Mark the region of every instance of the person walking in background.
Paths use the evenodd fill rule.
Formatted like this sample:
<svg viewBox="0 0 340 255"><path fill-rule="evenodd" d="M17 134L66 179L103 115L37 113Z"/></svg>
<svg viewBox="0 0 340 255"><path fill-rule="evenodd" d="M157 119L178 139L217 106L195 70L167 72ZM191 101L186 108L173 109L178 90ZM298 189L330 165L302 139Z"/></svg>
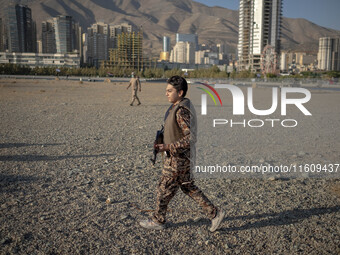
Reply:
<svg viewBox="0 0 340 255"><path fill-rule="evenodd" d="M135 76L134 72L132 72L130 81L128 86L127 88L128 90L131 85L132 87L132 96L130 106L133 106L134 101L137 100L138 104L136 105L140 105L141 103L137 95L137 91L138 89L140 93L141 91L141 84L138 76L135 77Z"/></svg>
<svg viewBox="0 0 340 255"><path fill-rule="evenodd" d="M197 129L196 122L196 115L194 107L189 99L185 97L188 87L186 80L179 76L173 76L168 80L168 84L166 88L166 94L168 101L172 104L166 113L164 123L164 144L159 144L155 145L159 152L164 153L165 159L161 178L157 188L157 192L156 209L151 218L141 221L140 225L145 228L150 229L161 230L165 228L166 216L167 208L170 201L175 195L179 188L187 195L191 197L195 202L199 204L209 219L211 219L211 226L209 230L213 232L218 228L224 217L225 213L224 211L214 206L204 194L194 183L192 175L192 169L194 162L196 148L195 146Z"/></svg>

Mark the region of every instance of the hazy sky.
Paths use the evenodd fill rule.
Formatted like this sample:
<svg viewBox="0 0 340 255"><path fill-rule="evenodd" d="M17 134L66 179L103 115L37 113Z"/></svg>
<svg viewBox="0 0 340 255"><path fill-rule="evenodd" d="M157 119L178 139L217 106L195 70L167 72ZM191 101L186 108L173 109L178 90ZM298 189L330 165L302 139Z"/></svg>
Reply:
<svg viewBox="0 0 340 255"><path fill-rule="evenodd" d="M322 26L335 29L340 30L340 0L283 0L283 16L290 18L304 18L312 22ZM239 0L194 0L194 1L202 3L208 6L219 6L235 10L239 10Z"/></svg>

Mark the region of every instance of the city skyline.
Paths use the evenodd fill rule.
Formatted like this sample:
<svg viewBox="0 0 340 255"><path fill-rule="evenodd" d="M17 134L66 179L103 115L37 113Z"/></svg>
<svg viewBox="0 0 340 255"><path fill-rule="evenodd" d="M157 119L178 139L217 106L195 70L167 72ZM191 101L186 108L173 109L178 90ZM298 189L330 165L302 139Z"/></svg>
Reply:
<svg viewBox="0 0 340 255"><path fill-rule="evenodd" d="M176 33L176 45L171 49L160 51L160 59L173 63L192 64L228 65L230 63L234 65L233 61L237 59L237 70L248 70L255 73L263 72L276 73L279 68L278 61L281 52L282 0L241 0L239 11L231 11L199 6L198 10L204 14L203 8L210 13L208 19L212 16L210 12L224 12L223 17L230 17L232 12L234 21L236 17L235 12L239 12L238 37L237 52L235 57L235 50L227 43L207 44L198 45L198 33ZM120 64L121 56L125 56L126 67L131 67L129 58L137 51L141 54L131 58L143 61L143 34L138 35L132 32L132 25L125 24L129 27L127 34L117 35L115 30L122 25L106 24L102 22L94 23L87 28L87 34L83 36L80 25L70 16L59 15L42 23L42 40L36 41L35 31L24 28L24 24L31 28L34 21L30 18L32 11L27 5L17 5L10 6L8 13L12 13L5 22L8 22L7 31L8 43L5 45L13 46L8 48L8 52L15 52L60 53L60 54L79 53L81 62L98 67L104 63L109 66ZM295 57L288 55L283 57L286 62L280 70L290 70L292 65L291 60L298 61L303 68L307 65L315 63L310 54L310 52L301 52ZM339 69L338 57L331 54L329 61L333 62L331 69ZM28 51L19 45L35 44L38 49ZM322 28L332 34L320 34L319 38L331 36L337 32ZM290 28L300 27L296 23L303 22L308 24L307 21L294 21ZM139 70L143 64L134 65ZM316 33L314 24L309 23L314 28L312 33ZM10 37L13 33L19 38ZM320 62L329 60L320 58ZM332 45L329 52L334 52ZM286 20L286 27L290 22ZM168 39L170 48L170 36ZM319 54L321 52L319 43ZM324 56L330 55L326 52ZM302 33L306 32L305 27ZM17 44L17 48L12 48ZM27 11L18 11L22 9ZM233 24L236 27L235 20Z"/></svg>
<svg viewBox="0 0 340 255"><path fill-rule="evenodd" d="M303 18L308 20L318 25L329 28L335 29L340 31L340 20L338 15L340 8L340 0L334 0L314 1L312 5L309 0L283 0L283 17L290 18ZM238 10L240 1L238 0L193 0L195 1L204 4L208 6L218 6L234 10Z"/></svg>
<svg viewBox="0 0 340 255"><path fill-rule="evenodd" d="M205 5L200 8L193 7L191 12L186 10L181 17L172 14L179 12L183 6L171 3L164 0L159 1L169 4L169 9L174 20L173 22L166 22L169 18L160 13L164 10L156 6L154 11L145 9L145 12L141 12L140 9L129 4L131 0L124 0L125 6L123 9L127 8L126 12L131 12L134 8L136 15L132 16L126 16L123 11L115 10L108 8L101 10L99 2L95 1L88 2L84 0L74 0L80 5L82 5L84 10L93 10L93 16L87 16L77 12L71 5L67 12L61 11L62 5L58 2L50 2L49 5L60 13L71 16L77 21L84 31L91 25L99 21L105 21L109 23L113 21L120 21L123 18L133 26L138 28L138 24L143 24L144 31L147 36L144 38L145 45L153 47L147 48L147 54L159 55L156 49L161 49L163 43L159 39L165 34L174 34L178 32L185 33L197 33L200 38L200 43L209 43L207 44L226 42L234 52L237 46L237 37L238 25L237 21L238 11L229 11L229 9L211 9ZM284 19L285 28L283 31L284 36L282 42L284 49L295 50L307 49L311 52L317 53L317 44L320 37L335 36L339 36L340 32L334 31L327 28L321 27L306 20L300 19ZM37 40L43 39L41 35L42 22L52 17L40 6L32 3L33 18L37 23ZM154 15L156 20L150 20L147 15ZM199 6L197 2L192 2L194 6ZM172 44L176 40L172 38ZM38 16L34 13L41 13ZM40 18L44 15L44 19ZM110 17L115 17L114 20Z"/></svg>

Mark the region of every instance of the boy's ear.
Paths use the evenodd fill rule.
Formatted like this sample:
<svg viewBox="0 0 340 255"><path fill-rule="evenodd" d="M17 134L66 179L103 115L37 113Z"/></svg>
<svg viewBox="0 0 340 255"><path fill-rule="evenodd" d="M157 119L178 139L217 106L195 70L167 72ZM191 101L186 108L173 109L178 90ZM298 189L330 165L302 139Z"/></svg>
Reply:
<svg viewBox="0 0 340 255"><path fill-rule="evenodd" d="M183 93L183 90L180 90L178 93L179 97L182 97Z"/></svg>

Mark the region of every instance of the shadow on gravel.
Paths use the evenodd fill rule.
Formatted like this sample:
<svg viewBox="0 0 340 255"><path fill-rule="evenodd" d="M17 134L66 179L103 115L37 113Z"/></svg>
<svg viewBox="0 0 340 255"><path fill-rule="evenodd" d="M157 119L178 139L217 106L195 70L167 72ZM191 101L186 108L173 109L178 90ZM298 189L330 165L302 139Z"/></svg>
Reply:
<svg viewBox="0 0 340 255"><path fill-rule="evenodd" d="M40 146L38 147L45 146L43 147L51 146L64 145L60 143L52 144L35 144L19 143L0 143L0 149L5 148L16 148L30 146Z"/></svg>
<svg viewBox="0 0 340 255"><path fill-rule="evenodd" d="M248 223L242 226L236 227L225 228L221 228L217 231L222 232L227 232L238 231L256 228L260 228L268 226L274 226L287 225L291 224L296 223L304 219L306 219L315 215L321 215L326 214L335 213L340 211L340 206L333 206L335 207L325 208L299 209L295 209L286 211L279 213L270 213L251 215L230 217L226 217L222 223L223 226L223 222L230 221L238 220L245 221L253 219L260 219L264 218L271 217L270 219L266 219L251 223ZM187 222L171 223L167 223L170 228L176 228L188 225L195 226L199 226L206 225L210 226L211 221L203 218L197 221L188 220Z"/></svg>
<svg viewBox="0 0 340 255"><path fill-rule="evenodd" d="M30 183L41 179L33 176L9 175L0 174L0 193L5 192L14 192L19 190L23 187L21 187L17 184L22 183Z"/></svg>
<svg viewBox="0 0 340 255"><path fill-rule="evenodd" d="M196 226L211 225L211 221L207 219L203 218L202 218L197 221L192 221L194 220L190 219L186 222L180 222L176 223L168 222L166 223L169 229L170 228L178 228L184 226L188 226L188 225L192 226Z"/></svg>
<svg viewBox="0 0 340 255"><path fill-rule="evenodd" d="M268 213L262 214L241 216L231 217L225 217L224 221L242 220L244 221L252 219L259 219L268 217L272 217L274 218L266 219L252 223L248 223L242 226L236 227L226 228L222 228L218 231L224 232L237 231L251 229L256 228L260 228L268 226L276 226L287 225L291 224L296 223L304 219L306 219L316 215L321 215L326 214L335 213L340 211L340 206L333 206L335 207L323 208L299 209L295 209L286 211L279 213Z"/></svg>
<svg viewBox="0 0 340 255"><path fill-rule="evenodd" d="M20 182L30 182L38 180L39 178L31 176L26 176L8 175L0 174L0 182L1 184L5 183Z"/></svg>
<svg viewBox="0 0 340 255"><path fill-rule="evenodd" d="M23 162L38 161L55 161L67 159L86 158L97 158L102 157L113 156L116 154L99 154L97 155L70 155L56 156L36 155L10 155L0 156L0 161L19 161Z"/></svg>

